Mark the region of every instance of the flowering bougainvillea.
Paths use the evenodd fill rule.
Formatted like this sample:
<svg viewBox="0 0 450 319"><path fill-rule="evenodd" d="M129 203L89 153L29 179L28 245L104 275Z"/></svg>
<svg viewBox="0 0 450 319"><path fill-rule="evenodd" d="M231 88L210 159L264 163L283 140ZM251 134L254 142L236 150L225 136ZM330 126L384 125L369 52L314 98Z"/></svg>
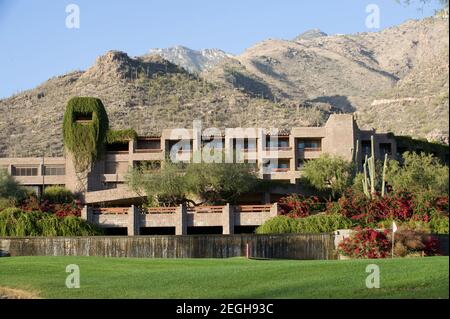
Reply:
<svg viewBox="0 0 450 319"><path fill-rule="evenodd" d="M343 255L353 258L384 258L388 256L391 250L391 244L387 236L388 232L387 230L383 231L379 231L369 228L357 228L355 233L341 242L338 247L338 252Z"/></svg>
<svg viewBox="0 0 450 319"><path fill-rule="evenodd" d="M355 193L348 191L345 195L338 200L338 209L340 213L347 217L365 224L371 224L376 223L382 220L392 219L400 221L406 221L412 219L427 221L430 217L426 214L414 214L415 209L413 199L410 193L394 193L384 197L376 196L370 199L362 194Z"/></svg>
<svg viewBox="0 0 450 319"><path fill-rule="evenodd" d="M320 212L325 209L325 204L319 200L319 198L315 196L304 196L296 194L292 194L282 198L278 202L280 210L280 214L296 218L301 217L305 217L309 216L313 213Z"/></svg>

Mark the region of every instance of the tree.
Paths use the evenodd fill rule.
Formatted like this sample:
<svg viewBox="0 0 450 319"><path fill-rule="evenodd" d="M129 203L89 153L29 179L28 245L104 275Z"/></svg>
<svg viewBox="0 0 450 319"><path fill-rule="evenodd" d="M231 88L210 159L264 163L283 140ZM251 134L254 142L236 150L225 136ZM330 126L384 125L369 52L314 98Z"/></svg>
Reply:
<svg viewBox="0 0 450 319"><path fill-rule="evenodd" d="M353 164L339 157L333 157L327 154L322 154L318 159L312 160L305 163L303 171L304 173L304 177L310 185L319 190L330 190L332 197L342 194L345 189L350 186L352 182Z"/></svg>
<svg viewBox="0 0 450 319"><path fill-rule="evenodd" d="M255 188L258 182L254 165L243 163L195 163L188 165L186 173L186 183L190 192L196 195L203 201L211 204L224 203L235 203L238 197L245 193L249 192Z"/></svg>
<svg viewBox="0 0 450 319"><path fill-rule="evenodd" d="M242 163L205 163L175 164L167 160L163 167L159 168L150 166L133 169L126 177L126 181L131 188L137 192L144 192L150 205L167 205L171 206L186 203L197 205L205 203L212 204L235 203L239 196L254 189L258 184L258 180L255 172L254 165Z"/></svg>
<svg viewBox="0 0 450 319"><path fill-rule="evenodd" d="M9 175L7 171L3 169L0 169L0 198L3 198L13 200L17 202L23 200L26 196L26 191L13 177Z"/></svg>
<svg viewBox="0 0 450 319"><path fill-rule="evenodd" d="M386 177L387 183L396 191L406 191L418 195L428 194L434 196L448 196L449 186L449 168L446 166L441 164L437 158L430 154L405 152L403 155L403 164L401 164L397 161L391 160L387 168Z"/></svg>
<svg viewBox="0 0 450 319"><path fill-rule="evenodd" d="M144 192L147 197L148 205L155 205L172 206L181 204L186 202L187 189L181 165L172 163L170 161L166 161L164 167L160 169L153 164L146 166L132 169L126 176L126 181L130 188L139 193Z"/></svg>

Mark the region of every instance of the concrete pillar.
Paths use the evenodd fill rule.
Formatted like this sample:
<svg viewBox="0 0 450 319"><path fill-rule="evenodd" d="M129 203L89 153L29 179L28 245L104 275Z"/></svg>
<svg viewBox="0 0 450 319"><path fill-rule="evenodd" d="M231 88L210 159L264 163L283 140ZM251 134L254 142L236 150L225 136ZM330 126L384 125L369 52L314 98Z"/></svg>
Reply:
<svg viewBox="0 0 450 319"><path fill-rule="evenodd" d="M84 205L81 211L81 217L82 219L87 221L88 222L92 222L92 208L87 206L88 205Z"/></svg>
<svg viewBox="0 0 450 319"><path fill-rule="evenodd" d="M129 164L127 164L131 167L133 167L133 155L135 151L136 147L136 141L137 140L133 139L129 141Z"/></svg>
<svg viewBox="0 0 450 319"><path fill-rule="evenodd" d="M132 236L139 235L140 225L140 213L138 208L134 205L132 205L129 210L128 213L128 227L127 232L128 236Z"/></svg>
<svg viewBox="0 0 450 319"><path fill-rule="evenodd" d="M232 234L234 234L234 207L230 206L228 203L223 207L222 212L222 222L223 234L227 235Z"/></svg>
<svg viewBox="0 0 450 319"><path fill-rule="evenodd" d="M295 137L291 134L289 137L289 145L291 148L291 152L292 156L290 160L290 170L291 172L295 172L296 171L297 161L297 154L295 142Z"/></svg>
<svg viewBox="0 0 450 319"><path fill-rule="evenodd" d="M271 206L270 211L270 218L278 216L278 203L275 203Z"/></svg>
<svg viewBox="0 0 450 319"><path fill-rule="evenodd" d="M175 215L176 220L175 223L175 234L178 235L187 235L187 210L185 205L180 205L177 209Z"/></svg>

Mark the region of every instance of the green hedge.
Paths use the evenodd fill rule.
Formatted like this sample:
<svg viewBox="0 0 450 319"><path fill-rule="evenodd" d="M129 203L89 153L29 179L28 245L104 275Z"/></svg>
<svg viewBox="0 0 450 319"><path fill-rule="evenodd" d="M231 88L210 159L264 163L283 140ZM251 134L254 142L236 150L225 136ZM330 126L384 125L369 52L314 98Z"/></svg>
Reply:
<svg viewBox="0 0 450 319"><path fill-rule="evenodd" d="M335 214L317 214L319 215L314 215L304 218L300 218L297 228L297 233L324 233L331 232L335 231L339 229L348 229L354 227L354 222L350 219L341 215Z"/></svg>
<svg viewBox="0 0 450 319"><path fill-rule="evenodd" d="M40 212L26 212L16 208L8 208L0 212L0 236L84 236L99 235L102 233L100 229L93 225L88 223L80 218L71 216L62 218L51 214Z"/></svg>
<svg viewBox="0 0 450 319"><path fill-rule="evenodd" d="M332 232L339 229L346 229L351 228L355 225L351 220L341 215L333 214L317 214L319 215L314 215L303 218L292 218L285 216L277 216L267 221L262 225L257 228L256 233L261 234L273 234L296 233L323 233Z"/></svg>
<svg viewBox="0 0 450 319"><path fill-rule="evenodd" d="M48 201L53 204L59 204L72 203L74 200L74 196L72 192L64 187L60 186L52 186L45 188L45 189L43 193L43 199Z"/></svg>

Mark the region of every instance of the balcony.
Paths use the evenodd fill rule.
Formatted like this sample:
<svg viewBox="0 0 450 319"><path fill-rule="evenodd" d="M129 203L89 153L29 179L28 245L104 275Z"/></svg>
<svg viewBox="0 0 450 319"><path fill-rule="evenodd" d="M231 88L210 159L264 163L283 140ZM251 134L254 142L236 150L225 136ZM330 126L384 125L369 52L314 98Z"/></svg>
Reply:
<svg viewBox="0 0 450 319"><path fill-rule="evenodd" d="M263 148L263 152L262 157L265 158L292 158L293 156L292 147L286 146L271 146Z"/></svg>

